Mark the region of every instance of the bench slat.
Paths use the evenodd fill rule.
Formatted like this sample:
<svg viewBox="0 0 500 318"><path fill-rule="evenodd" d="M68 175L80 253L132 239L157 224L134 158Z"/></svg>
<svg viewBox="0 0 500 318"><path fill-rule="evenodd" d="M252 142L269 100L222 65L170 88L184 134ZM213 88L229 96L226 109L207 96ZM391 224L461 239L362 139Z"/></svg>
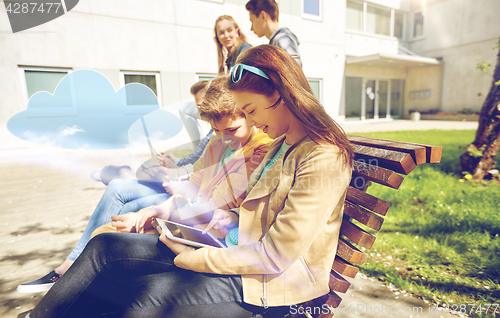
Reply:
<svg viewBox="0 0 500 318"><path fill-rule="evenodd" d="M372 247L374 242L376 238L371 234L365 231L356 225L344 219L342 223L340 233L348 238L359 246L369 249Z"/></svg>
<svg viewBox="0 0 500 318"><path fill-rule="evenodd" d="M363 207L369 210L379 214L385 216L390 206L390 203L381 200L363 191L357 189L353 187L349 187L347 193L346 199L351 202Z"/></svg>
<svg viewBox="0 0 500 318"><path fill-rule="evenodd" d="M340 256L336 255L332 268L333 270L342 275L349 277L354 278L359 271L359 270L360 269L353 265L349 262L341 258Z"/></svg>
<svg viewBox="0 0 500 318"><path fill-rule="evenodd" d="M426 163L439 163L441 159L442 151L442 147L415 143L408 143L410 144L418 146L422 146L426 148Z"/></svg>
<svg viewBox="0 0 500 318"><path fill-rule="evenodd" d="M339 238L337 250L337 255L350 262L361 264L364 262L367 257L365 254L348 242L343 239L344 238Z"/></svg>
<svg viewBox="0 0 500 318"><path fill-rule="evenodd" d="M391 150L408 153L411 155L414 161L418 165L420 165L427 162L426 148L422 146L414 144L403 142L376 138L364 137L348 135L350 142L355 144L362 145Z"/></svg>
<svg viewBox="0 0 500 318"><path fill-rule="evenodd" d="M335 308L339 306L342 300L335 292L331 291L328 294L301 304L302 310L301 311L310 313L313 318L330 318L333 316L333 312L326 310L327 306L330 307ZM290 313L284 316L286 318L304 318L305 316L304 314L300 314L299 309L295 314Z"/></svg>
<svg viewBox="0 0 500 318"><path fill-rule="evenodd" d="M334 271L331 271L330 276L329 282L329 286L332 291L337 292L346 293L351 284L351 283L346 280L340 275Z"/></svg>
<svg viewBox="0 0 500 318"><path fill-rule="evenodd" d="M369 164L386 168L406 175L415 169L416 165L413 159L410 154L391 150L371 147L370 146L360 145L353 144L353 148L356 155L356 161L363 161Z"/></svg>
<svg viewBox="0 0 500 318"><path fill-rule="evenodd" d="M383 168L356 161L353 161L353 177L350 184L356 185L360 181L356 178L363 178L365 184L367 179L368 180L396 189L398 189L401 184L403 180L403 177L391 170Z"/></svg>
<svg viewBox="0 0 500 318"><path fill-rule="evenodd" d="M327 297L324 303L323 301L323 304L325 304L330 307L337 308L340 304L342 300L335 292L331 291L327 294L328 299ZM320 318L331 318L333 315L333 313L322 313L316 317Z"/></svg>
<svg viewBox="0 0 500 318"><path fill-rule="evenodd" d="M377 231L380 230L385 218L383 218L348 201L346 201L344 207L344 214Z"/></svg>

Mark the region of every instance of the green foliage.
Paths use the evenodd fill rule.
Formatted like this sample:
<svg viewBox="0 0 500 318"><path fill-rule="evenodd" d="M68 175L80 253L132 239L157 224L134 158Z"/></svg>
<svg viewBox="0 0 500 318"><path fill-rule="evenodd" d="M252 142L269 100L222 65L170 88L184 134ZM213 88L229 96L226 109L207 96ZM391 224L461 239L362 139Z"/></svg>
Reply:
<svg viewBox="0 0 500 318"><path fill-rule="evenodd" d="M440 164L428 164L418 167L406 177L399 190L395 190L375 184L368 189L369 193L392 203L373 248L369 251L371 258L362 266L362 270L372 276L379 277L397 287L438 303L442 305L500 303L500 212L500 187L498 183L469 183L461 179L459 164L460 153L474 138L475 131L432 131L395 132L359 134L380 138L443 146L442 160ZM483 314L472 312L471 316L483 318Z"/></svg>
<svg viewBox="0 0 500 318"><path fill-rule="evenodd" d="M472 145L470 146L469 146L467 150L468 154L474 158L479 158L483 156L483 153L486 147L486 145L484 145L480 148L479 149L476 147Z"/></svg>
<svg viewBox="0 0 500 318"><path fill-rule="evenodd" d="M500 80L496 82L495 83L496 86L500 86Z"/></svg>
<svg viewBox="0 0 500 318"><path fill-rule="evenodd" d="M495 46L494 45L493 50L500 48L500 42L497 42Z"/></svg>
<svg viewBox="0 0 500 318"><path fill-rule="evenodd" d="M464 108L461 110L456 111L456 114L460 114L467 115L474 114L477 112L475 111L470 108Z"/></svg>
<svg viewBox="0 0 500 318"><path fill-rule="evenodd" d="M484 73L488 73L489 67L492 65L486 62L481 62L476 65L476 69L477 69Z"/></svg>

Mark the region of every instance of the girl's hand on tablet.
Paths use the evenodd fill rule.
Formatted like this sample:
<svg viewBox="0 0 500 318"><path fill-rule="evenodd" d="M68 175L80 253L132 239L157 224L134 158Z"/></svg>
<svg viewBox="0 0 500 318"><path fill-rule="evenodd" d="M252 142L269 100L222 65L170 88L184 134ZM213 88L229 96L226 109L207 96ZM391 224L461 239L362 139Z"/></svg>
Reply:
<svg viewBox="0 0 500 318"><path fill-rule="evenodd" d="M188 246L184 244L170 240L166 235L165 229L162 228L162 231L160 235L159 240L163 243L168 247L177 255L183 251Z"/></svg>

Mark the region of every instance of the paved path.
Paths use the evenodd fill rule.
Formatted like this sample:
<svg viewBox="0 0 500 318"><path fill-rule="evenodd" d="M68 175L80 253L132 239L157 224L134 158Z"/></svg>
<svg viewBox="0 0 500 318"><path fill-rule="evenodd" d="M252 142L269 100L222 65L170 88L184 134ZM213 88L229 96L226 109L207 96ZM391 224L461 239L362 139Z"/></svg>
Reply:
<svg viewBox="0 0 500 318"><path fill-rule="evenodd" d="M395 121L377 122L370 123L348 122L342 125L346 133L366 132L389 131L427 130L431 130L435 129L440 130L477 130L478 122L458 121L460 122L452 121L422 121L400 120L393 120Z"/></svg>
<svg viewBox="0 0 500 318"><path fill-rule="evenodd" d="M40 277L50 271L62 262L79 238L93 210L105 189L105 186L90 179L90 174L95 170L110 164L136 163L126 150L110 151L89 151L65 150L31 144L12 137L4 128L0 128L0 317L15 318L19 313L34 307L44 294L20 294L15 291L17 285ZM339 295L344 299L339 309L345 313L338 313L335 317L385 317L390 309L393 317L452 317L441 312L439 314L429 313L429 304L403 293L391 290L378 281L358 274L357 278L352 280L352 285L348 293ZM347 124L343 126L348 133L388 130L446 129L477 129L477 123L463 122L425 122L393 121L395 122L365 124ZM397 314L396 310L414 310L418 310L413 314Z"/></svg>

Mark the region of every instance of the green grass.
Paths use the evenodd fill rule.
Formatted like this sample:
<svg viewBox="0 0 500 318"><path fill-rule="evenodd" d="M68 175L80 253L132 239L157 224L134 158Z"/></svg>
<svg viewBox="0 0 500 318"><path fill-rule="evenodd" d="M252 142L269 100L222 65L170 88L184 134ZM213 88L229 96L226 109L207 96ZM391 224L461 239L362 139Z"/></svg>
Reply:
<svg viewBox="0 0 500 318"><path fill-rule="evenodd" d="M470 315L476 317L485 317L474 310L481 304L500 304L500 187L498 181L475 183L461 180L459 157L462 149L474 139L475 131L417 131L356 134L366 136L443 146L442 160L440 164L427 164L418 167L406 177L398 191L374 183L367 192L392 203L384 223L372 249L368 251L370 257L361 267L363 272L391 283L397 287L438 303L453 306L464 304L474 304L475 308ZM500 306L495 313L500 318ZM471 311L471 306L467 306L467 313Z"/></svg>

